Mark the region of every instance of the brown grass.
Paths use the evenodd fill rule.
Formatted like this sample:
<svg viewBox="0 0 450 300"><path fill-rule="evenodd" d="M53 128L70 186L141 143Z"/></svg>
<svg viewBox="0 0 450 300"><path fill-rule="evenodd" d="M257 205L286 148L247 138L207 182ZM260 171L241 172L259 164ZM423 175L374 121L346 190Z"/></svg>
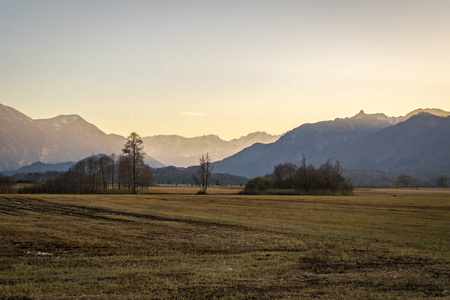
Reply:
<svg viewBox="0 0 450 300"><path fill-rule="evenodd" d="M79 298L99 299L152 298L210 299L215 298L317 298L398 299L450 297L449 277L450 273L450 194L448 190L357 190L352 197L284 196L196 195L145 194L137 195L0 195L0 298L72 299Z"/></svg>
<svg viewBox="0 0 450 300"><path fill-rule="evenodd" d="M160 184L155 187L151 187L147 189L145 188L140 191L140 193L145 194L177 194L194 195L199 192L199 187L191 185L178 185ZM207 188L207 194L218 195L236 194L244 188L238 185L234 186L218 186L214 185Z"/></svg>

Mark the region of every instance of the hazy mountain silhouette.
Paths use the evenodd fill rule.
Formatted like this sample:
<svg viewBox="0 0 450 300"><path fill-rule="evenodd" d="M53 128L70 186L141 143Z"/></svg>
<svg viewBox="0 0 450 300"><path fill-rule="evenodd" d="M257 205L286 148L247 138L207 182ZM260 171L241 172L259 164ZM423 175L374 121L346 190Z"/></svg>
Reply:
<svg viewBox="0 0 450 300"><path fill-rule="evenodd" d="M430 111L439 115L448 116L449 112L428 109L417 110L404 117L388 117L383 114L366 114L362 111L354 117L302 125L287 133L275 142L267 145L255 144L230 157L215 163L215 167L218 172L234 174L249 177L266 174L273 171L273 166L279 163L288 162L299 164L304 153L308 164L319 165L328 159L341 161L342 166L346 168L363 169L398 170L430 170L438 168L447 168L450 161L448 156L450 135L449 124L450 118L434 116L423 111Z"/></svg>
<svg viewBox="0 0 450 300"><path fill-rule="evenodd" d="M36 161L45 160L46 146L50 144L52 140L35 121L18 111L14 109L0 104L0 170L9 170L24 166Z"/></svg>
<svg viewBox="0 0 450 300"><path fill-rule="evenodd" d="M78 115L62 115L49 119L34 120L13 108L0 104L0 171L15 170L35 162L50 163L56 163L72 161L77 161L90 155L100 153L109 154L113 153L120 154L126 141L125 137L114 134L106 134L94 125L86 121ZM229 141L225 141L216 136L212 135L194 138L185 138L180 136L164 135L143 138L146 163L155 168L171 165L182 166L196 165L201 155L208 152L211 158L218 160L231 155L257 142L274 142L279 137L260 132L256 132L240 138Z"/></svg>
<svg viewBox="0 0 450 300"><path fill-rule="evenodd" d="M77 162L65 162L52 164L50 163L35 162L30 165L22 167L21 168L17 170L13 170L4 172L4 174L9 176L12 175L19 173L42 173L48 171L53 171L64 172L66 171L76 163Z"/></svg>
<svg viewBox="0 0 450 300"><path fill-rule="evenodd" d="M341 150L339 154L340 160L342 164L349 168L374 169L394 171L410 171L444 169L450 170L450 117L440 117L432 115L428 113L422 113L411 117L405 121L394 126L386 128L362 139L354 142Z"/></svg>
<svg viewBox="0 0 450 300"><path fill-rule="evenodd" d="M49 153L44 156L44 160L61 161L65 161L74 160L75 157L80 158L99 153L118 153L124 143L119 144L113 139L95 126L77 115L61 115L50 119L40 120L34 120L42 129L54 139L55 144L50 146L45 149Z"/></svg>
<svg viewBox="0 0 450 300"><path fill-rule="evenodd" d="M147 153L167 165L182 167L186 167L198 164L199 159L202 154L209 153L211 160L215 161L223 159L240 151L245 148L250 146L258 142L263 143L270 143L275 141L280 137L261 132L255 132L239 138L228 141L223 140L215 135L209 135L198 137L190 138L174 135L160 135L143 138Z"/></svg>
<svg viewBox="0 0 450 300"><path fill-rule="evenodd" d="M34 162L53 163L57 163L71 161L77 161L93 154L104 153L108 154L115 153L120 153L125 143L125 138L120 138L115 135L108 135L99 129L94 125L86 121L78 115L62 115L49 119L34 120L14 109L0 104L0 171L19 169L18 168L29 165ZM165 165L150 157L146 157L146 161L153 167L160 167Z"/></svg>
<svg viewBox="0 0 450 300"><path fill-rule="evenodd" d="M319 165L328 159L341 161L343 167L357 169L405 170L415 171L436 168L450 168L448 158L449 150L447 140L450 135L448 129L448 118L440 118L435 116L450 116L449 112L437 109L418 109L404 116L398 117L389 117L383 114L366 114L362 111L354 117L301 125L280 137L261 132L253 133L241 138L225 141L214 135L192 138L170 135L143 137L147 162L153 167L161 167L165 164L180 166L196 165L201 154L208 152L213 160L223 160L216 163L216 172L227 173L250 177L272 172L273 166L281 162L291 162L299 164L304 153L309 163ZM14 109L0 104L0 171L19 169L34 162L53 163L76 161L91 155L101 153L109 154L113 153L120 154L126 138L115 134L107 134L77 115L63 115L50 119L34 120ZM426 112L434 115L422 114Z"/></svg>

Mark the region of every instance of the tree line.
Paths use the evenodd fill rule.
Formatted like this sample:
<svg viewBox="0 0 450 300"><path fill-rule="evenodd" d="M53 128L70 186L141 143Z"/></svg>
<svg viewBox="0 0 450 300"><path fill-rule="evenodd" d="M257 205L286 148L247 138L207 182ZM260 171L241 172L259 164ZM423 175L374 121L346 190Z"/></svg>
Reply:
<svg viewBox="0 0 450 300"><path fill-rule="evenodd" d="M398 189L400 187L417 187L415 188L424 187L429 187L432 185L427 181L423 181L425 180L420 181L413 178L410 175L406 174L400 174L397 178L392 181L392 186ZM449 187L448 186L448 182L449 176L445 174L441 174L436 178L435 182L435 186L439 188Z"/></svg>
<svg viewBox="0 0 450 300"><path fill-rule="evenodd" d="M4 175L1 172L0 175L0 193L12 193L14 184L15 183L13 179L11 177Z"/></svg>
<svg viewBox="0 0 450 300"><path fill-rule="evenodd" d="M122 150L123 154L117 157L115 154L107 155L94 155L80 161L73 166L61 176L32 186L23 188L18 192L29 193L70 193L83 194L106 193L110 187L115 188L115 186L120 190L136 193L138 188L148 187L153 184L153 177L151 169L144 161L143 142L138 134L132 132Z"/></svg>
<svg viewBox="0 0 450 300"><path fill-rule="evenodd" d="M338 160L334 165L328 160L317 168L312 165L307 165L304 155L300 167L292 163L281 163L275 166L273 172L263 177L257 177L249 180L244 189L243 194L282 194L286 193L301 194L316 194L337 195L335 194L347 195L352 194L354 188L342 175L342 168Z"/></svg>

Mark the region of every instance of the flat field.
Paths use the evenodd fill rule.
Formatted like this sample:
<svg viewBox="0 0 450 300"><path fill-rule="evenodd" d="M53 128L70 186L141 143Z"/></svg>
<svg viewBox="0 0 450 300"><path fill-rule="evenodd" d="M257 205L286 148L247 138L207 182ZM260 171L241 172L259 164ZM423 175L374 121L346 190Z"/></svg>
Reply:
<svg viewBox="0 0 450 300"><path fill-rule="evenodd" d="M190 299L236 298L253 299L273 298L374 299L450 298L450 190L357 190L351 197L292 196L188 195L173 194L135 195L0 195L0 298L63 299L129 299L167 298Z"/></svg>

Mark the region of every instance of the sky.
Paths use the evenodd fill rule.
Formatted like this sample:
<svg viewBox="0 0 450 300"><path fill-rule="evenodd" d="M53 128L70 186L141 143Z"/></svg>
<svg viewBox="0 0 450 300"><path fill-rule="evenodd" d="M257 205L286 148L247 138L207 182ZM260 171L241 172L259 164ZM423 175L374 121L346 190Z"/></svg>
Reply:
<svg viewBox="0 0 450 300"><path fill-rule="evenodd" d="M367 113L384 113L390 116L400 116L418 108L439 108L450 111L450 0L383 0L247 1L241 0L213 1L120 1L110 0L50 1L0 0L0 103L14 108L34 119L49 118L63 114L77 114L107 133L126 135L135 130L142 136L173 134L189 137L213 134L229 140L258 130L279 135L302 124L353 116L362 109Z"/></svg>

